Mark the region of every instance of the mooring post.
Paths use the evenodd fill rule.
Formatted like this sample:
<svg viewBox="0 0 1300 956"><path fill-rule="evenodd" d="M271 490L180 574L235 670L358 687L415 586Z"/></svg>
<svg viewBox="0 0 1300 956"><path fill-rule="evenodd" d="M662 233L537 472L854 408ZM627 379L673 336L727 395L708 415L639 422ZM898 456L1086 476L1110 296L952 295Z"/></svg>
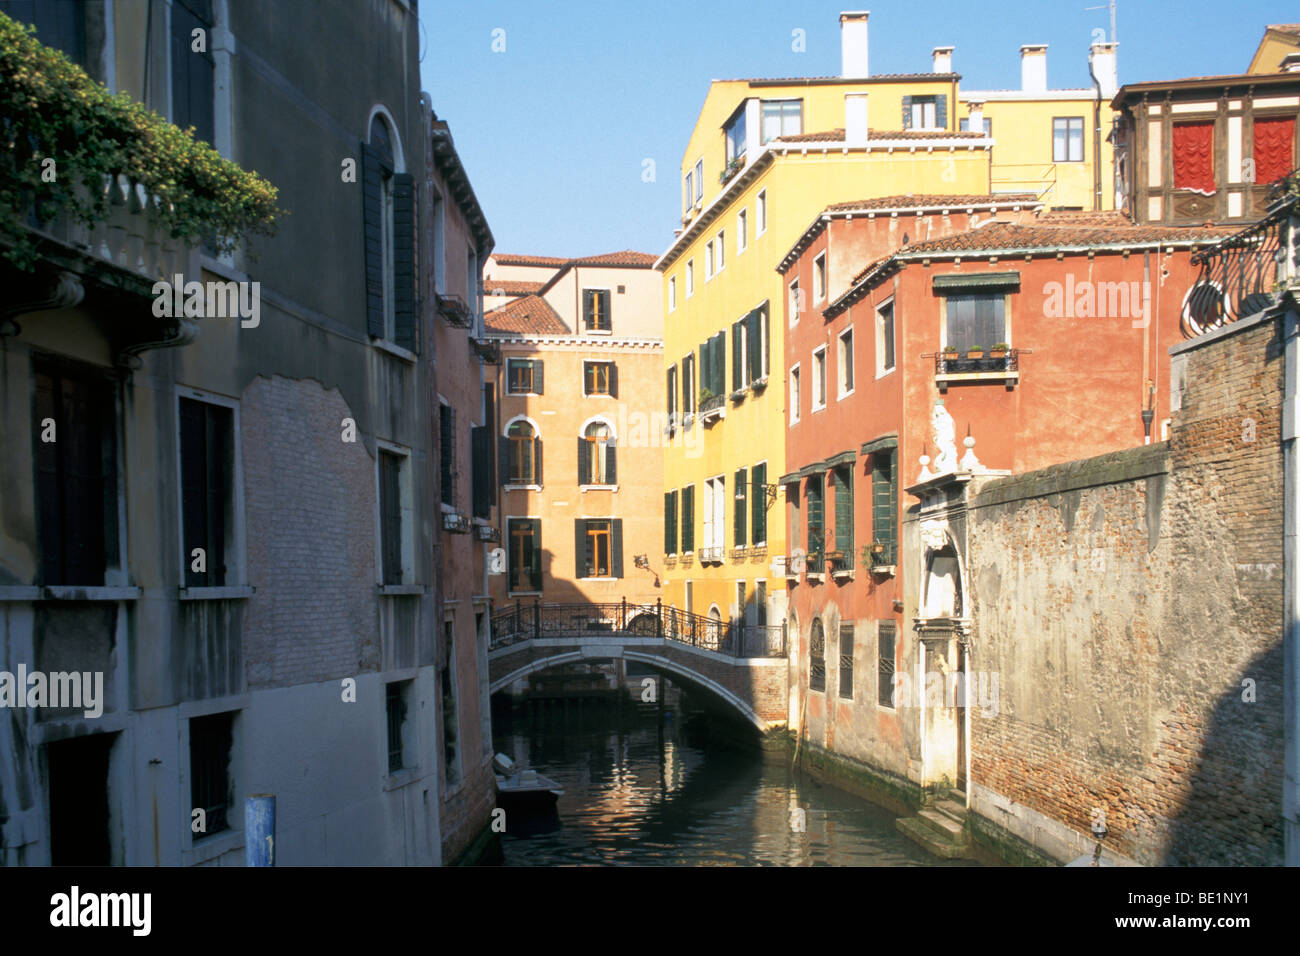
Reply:
<svg viewBox="0 0 1300 956"><path fill-rule="evenodd" d="M627 627L627 603L625 594L622 598L621 607L620 630L625 631Z"/></svg>
<svg viewBox="0 0 1300 956"><path fill-rule="evenodd" d="M276 797L272 794L255 794L247 797L245 804L245 866L250 867L273 867L275 859L275 827Z"/></svg>
<svg viewBox="0 0 1300 956"><path fill-rule="evenodd" d="M656 602L657 637L663 637L662 597L657 595Z"/></svg>
<svg viewBox="0 0 1300 956"><path fill-rule="evenodd" d="M533 631L533 636L535 640L540 637L540 601L535 597L533 608L534 612Z"/></svg>

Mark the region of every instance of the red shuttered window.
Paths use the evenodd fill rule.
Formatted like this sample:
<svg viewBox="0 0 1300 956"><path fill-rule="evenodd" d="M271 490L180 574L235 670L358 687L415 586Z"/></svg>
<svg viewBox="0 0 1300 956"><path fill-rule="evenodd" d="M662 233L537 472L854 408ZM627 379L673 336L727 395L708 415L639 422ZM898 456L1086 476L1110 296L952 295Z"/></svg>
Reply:
<svg viewBox="0 0 1300 956"><path fill-rule="evenodd" d="M1194 191L1208 196L1216 192L1214 161L1214 121L1174 124L1172 142L1175 189Z"/></svg>
<svg viewBox="0 0 1300 956"><path fill-rule="evenodd" d="M1262 185L1272 183L1289 174L1294 167L1295 117L1274 117L1270 118L1255 118L1254 123L1253 152L1255 167L1254 182Z"/></svg>

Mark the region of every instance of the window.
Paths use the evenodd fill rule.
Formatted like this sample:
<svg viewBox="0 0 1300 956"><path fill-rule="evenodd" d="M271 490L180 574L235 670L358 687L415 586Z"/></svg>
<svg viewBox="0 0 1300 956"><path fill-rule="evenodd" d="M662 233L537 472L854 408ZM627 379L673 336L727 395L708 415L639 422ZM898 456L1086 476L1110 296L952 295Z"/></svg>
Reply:
<svg viewBox="0 0 1300 956"><path fill-rule="evenodd" d="M742 253L747 248L747 210L741 209L737 216L737 254Z"/></svg>
<svg viewBox="0 0 1300 956"><path fill-rule="evenodd" d="M182 522L186 587L221 586L235 583L229 567L234 541L234 412L228 407L183 397L179 400ZM203 549L202 562L195 553L196 549Z"/></svg>
<svg viewBox="0 0 1300 956"><path fill-rule="evenodd" d="M880 706L893 709L893 681L895 670L896 640L896 627L894 621L880 621L878 627L878 702Z"/></svg>
<svg viewBox="0 0 1300 956"><path fill-rule="evenodd" d="M1213 194L1216 190L1214 153L1215 149L1214 120L1207 121L1174 123L1172 129L1172 149L1174 188L1180 190L1188 190L1207 195Z"/></svg>
<svg viewBox="0 0 1300 956"><path fill-rule="evenodd" d="M715 240L716 272L721 272L725 265L725 230L720 230Z"/></svg>
<svg viewBox="0 0 1300 956"><path fill-rule="evenodd" d="M507 389L509 394L532 394L539 395L543 394L543 362L539 360L517 359L507 359Z"/></svg>
<svg viewBox="0 0 1300 956"><path fill-rule="evenodd" d="M610 331L612 327L610 308L610 291L606 289L583 289L583 300L584 328L589 331Z"/></svg>
<svg viewBox="0 0 1300 956"><path fill-rule="evenodd" d="M725 479L719 476L705 481L703 544L704 549L723 549L725 545Z"/></svg>
<svg viewBox="0 0 1300 956"><path fill-rule="evenodd" d="M213 42L212 30L213 20L210 0L173 0L171 7L170 54L171 66L172 122L181 128L194 127L196 138L210 144L214 141L215 63L212 52ZM201 29L206 39L202 53L194 51L194 32ZM82 42L84 56L84 32ZM36 5L43 6L47 0Z"/></svg>
<svg viewBox="0 0 1300 956"><path fill-rule="evenodd" d="M231 829L229 816L233 801L233 786L231 770L234 712L190 718L189 723L189 740L191 808L203 810L206 827L203 835L210 835Z"/></svg>
<svg viewBox="0 0 1300 956"><path fill-rule="evenodd" d="M733 389L740 390L767 376L769 363L768 344L769 330L767 305L763 304L732 324L732 369Z"/></svg>
<svg viewBox="0 0 1300 956"><path fill-rule="evenodd" d="M844 465L832 469L827 475L834 492L834 550L842 552L843 556L839 562L839 568L846 569L854 567L854 524L853 471L852 466Z"/></svg>
<svg viewBox="0 0 1300 956"><path fill-rule="evenodd" d="M854 369L853 330L850 328L841 333L838 339L837 369L838 375L838 399L842 399L854 392Z"/></svg>
<svg viewBox="0 0 1300 956"><path fill-rule="evenodd" d="M1005 318L1005 293L988 294L958 294L945 296L946 328L945 346L954 347L961 353L976 347L987 348L994 344L1008 341Z"/></svg>
<svg viewBox="0 0 1300 956"><path fill-rule="evenodd" d="M384 339L409 350L416 349L415 297L416 269L414 249L415 205L413 176L397 172L392 130L378 113L371 123L369 142L362 144L364 249L365 255L367 331L371 338Z"/></svg>
<svg viewBox="0 0 1300 956"><path fill-rule="evenodd" d="M735 488L733 520L734 528L734 547L745 547L747 541L748 509L748 496L749 486L747 469L742 468L735 472Z"/></svg>
<svg viewBox="0 0 1300 956"><path fill-rule="evenodd" d="M684 178L684 210L689 213L694 203L694 180L693 171L688 171Z"/></svg>
<svg viewBox="0 0 1300 956"><path fill-rule="evenodd" d="M767 225L767 210L766 189L759 191L756 201L756 236L761 235L766 231Z"/></svg>
<svg viewBox="0 0 1300 956"><path fill-rule="evenodd" d="M506 473L508 483L518 485L541 485L541 441L532 425L525 421L516 421L509 425L506 434L506 467L502 469Z"/></svg>
<svg viewBox="0 0 1300 956"><path fill-rule="evenodd" d="M667 370L666 393L666 409L670 426L676 424L678 408L677 371L677 366L673 365Z"/></svg>
<svg viewBox="0 0 1300 956"><path fill-rule="evenodd" d="M822 346L813 352L813 372L812 387L813 391L812 408L814 412L825 407L826 403L826 348Z"/></svg>
<svg viewBox="0 0 1300 956"><path fill-rule="evenodd" d="M441 498L441 503L454 508L456 497L456 481L458 474L456 444L455 410L445 403L439 403L439 443Z"/></svg>
<svg viewBox="0 0 1300 956"><path fill-rule="evenodd" d="M740 108L724 128L726 148L726 158L729 164L734 160L745 156L747 147L746 116L746 104L742 103Z"/></svg>
<svg viewBox="0 0 1300 956"><path fill-rule="evenodd" d="M811 626L809 664L809 691L825 692L825 643L823 626L820 618L814 618Z"/></svg>
<svg viewBox="0 0 1300 956"><path fill-rule="evenodd" d="M697 409L696 370L694 352L682 360L683 375L682 380L683 414L693 414Z"/></svg>
<svg viewBox="0 0 1300 956"><path fill-rule="evenodd" d="M802 309L802 297L800 292L799 281L796 279L789 284L788 312L790 319L789 323L792 328L797 323Z"/></svg>
<svg viewBox="0 0 1300 956"><path fill-rule="evenodd" d="M757 546L766 544L766 516L767 510L766 463L755 464L751 470L751 482L750 491L751 511L752 543Z"/></svg>
<svg viewBox="0 0 1300 956"><path fill-rule="evenodd" d="M593 422L587 426L582 437L578 438L578 473L580 485L616 485L616 445L611 428L603 422Z"/></svg>
<svg viewBox="0 0 1300 956"><path fill-rule="evenodd" d="M694 281L693 260L689 260L686 265L686 294L688 298L693 296L694 288Z"/></svg>
<svg viewBox="0 0 1300 956"><path fill-rule="evenodd" d="M1294 167L1296 117L1292 116L1273 117L1255 116L1253 120L1253 156L1255 163L1255 173L1254 182L1263 185L1272 183L1286 176Z"/></svg>
<svg viewBox="0 0 1300 956"><path fill-rule="evenodd" d="M814 299L819 302L825 298L827 294L826 252L823 252L814 259L813 267L814 289Z"/></svg>
<svg viewBox="0 0 1300 956"><path fill-rule="evenodd" d="M472 505L473 517L489 519L492 505L496 504L495 497L496 479L492 449L492 430L487 426L471 427L471 480L473 500ZM491 421L491 413L486 417Z"/></svg>
<svg viewBox="0 0 1300 956"><path fill-rule="evenodd" d="M841 699L853 700L854 625L850 624L841 624L839 633L840 653L838 694Z"/></svg>
<svg viewBox="0 0 1300 956"><path fill-rule="evenodd" d="M676 307L676 294L677 290L676 277L674 276L669 279L668 293L669 307L670 312L675 311Z"/></svg>
<svg viewBox="0 0 1300 956"><path fill-rule="evenodd" d="M602 395L612 397L617 397L617 370L614 362L602 362L584 361L584 395Z"/></svg>
<svg viewBox="0 0 1300 956"><path fill-rule="evenodd" d="M694 552L694 486L689 486L681 490L681 551L685 554Z"/></svg>
<svg viewBox="0 0 1300 956"><path fill-rule="evenodd" d="M440 676L444 767L447 786L455 786L462 779L459 758L459 714L457 704L456 667L454 648L454 618L444 620L444 654Z"/></svg>
<svg viewBox="0 0 1300 956"><path fill-rule="evenodd" d="M743 626L747 624L748 612L748 606L747 583L743 580L736 581L736 613L733 625Z"/></svg>
<svg viewBox="0 0 1300 956"><path fill-rule="evenodd" d="M884 546L883 551L873 556L873 563L877 565L896 565L897 489L897 477L894 465L895 451L879 451L872 453L872 530L873 542Z"/></svg>
<svg viewBox="0 0 1300 956"><path fill-rule="evenodd" d="M756 615L756 624L760 627L766 627L768 623L767 606L767 582L763 580L756 581L755 605Z"/></svg>
<svg viewBox="0 0 1300 956"><path fill-rule="evenodd" d="M414 765L413 748L406 746L407 728L407 716L409 708L409 697L413 681L399 681L386 684L386 720L387 730L388 774L396 773L405 767Z"/></svg>
<svg viewBox="0 0 1300 956"><path fill-rule="evenodd" d="M36 425L34 437L35 481L42 585L104 585L107 566L119 564L118 540L116 420L114 388L105 376L87 369L83 375L62 364L34 363ZM53 431L47 431L47 420L53 423Z"/></svg>
<svg viewBox="0 0 1300 956"><path fill-rule="evenodd" d="M805 515L807 524L805 544L809 573L820 573L823 569L825 548L824 527L823 477L820 472L808 478L805 491Z"/></svg>
<svg viewBox="0 0 1300 956"><path fill-rule="evenodd" d="M765 143L780 137L802 134L802 100L774 100L761 102L761 142Z"/></svg>
<svg viewBox="0 0 1300 956"><path fill-rule="evenodd" d="M699 349L700 357L700 397L702 402L710 398L723 395L726 387L725 370L726 333L720 331L704 342Z"/></svg>
<svg viewBox="0 0 1300 956"><path fill-rule="evenodd" d="M705 275L706 281L710 280L714 273L714 244L711 239L705 246Z"/></svg>
<svg viewBox="0 0 1300 956"><path fill-rule="evenodd" d="M800 420L801 407L800 402L800 381L801 371L799 365L794 365L790 373L790 396L789 400L790 416L790 423L794 424Z"/></svg>
<svg viewBox="0 0 1300 956"><path fill-rule="evenodd" d="M1082 117L1059 118L1053 118L1053 162L1084 162L1084 121Z"/></svg>
<svg viewBox="0 0 1300 956"><path fill-rule="evenodd" d="M892 300L878 307L876 314L876 339L877 377L894 369L895 364L894 304ZM990 342L991 346L997 342Z"/></svg>
<svg viewBox="0 0 1300 956"><path fill-rule="evenodd" d="M677 554L677 510L678 492L672 491L665 494L664 525L664 551L665 555Z"/></svg>
<svg viewBox="0 0 1300 956"><path fill-rule="evenodd" d="M697 204L702 200L703 192L703 163L702 158L697 161L695 169L695 201Z"/></svg>
<svg viewBox="0 0 1300 956"><path fill-rule="evenodd" d="M8 0L0 5L0 11L12 18L35 26L37 38L43 45L60 50L84 69L88 67L84 0Z"/></svg>
<svg viewBox="0 0 1300 956"><path fill-rule="evenodd" d="M381 449L378 456L379 480L379 502L381 525L381 561L382 581L383 585L398 585L403 583L403 539L402 474L406 458Z"/></svg>
<svg viewBox="0 0 1300 956"><path fill-rule="evenodd" d="M983 120L981 127L973 131L978 132L982 131L988 136L993 136L992 125L992 120L986 116ZM959 131L966 132L972 131L970 128L970 117L959 119Z"/></svg>
<svg viewBox="0 0 1300 956"><path fill-rule="evenodd" d="M623 577L623 558L622 519L576 519L575 524L575 543L576 573L578 578Z"/></svg>
<svg viewBox="0 0 1300 956"><path fill-rule="evenodd" d="M540 520L533 518L513 518L506 520L509 539L509 591L538 591L542 590L541 565L541 543Z"/></svg>
<svg viewBox="0 0 1300 956"><path fill-rule="evenodd" d="M904 95L902 99L902 113L903 129L947 129L947 95Z"/></svg>

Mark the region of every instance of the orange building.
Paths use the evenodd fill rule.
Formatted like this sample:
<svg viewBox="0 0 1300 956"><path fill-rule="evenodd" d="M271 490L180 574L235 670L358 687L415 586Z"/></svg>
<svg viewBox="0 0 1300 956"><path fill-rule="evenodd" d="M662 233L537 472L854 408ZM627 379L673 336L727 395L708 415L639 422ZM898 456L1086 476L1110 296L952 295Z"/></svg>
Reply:
<svg viewBox="0 0 1300 956"><path fill-rule="evenodd" d="M578 259L498 255L488 261L484 279L487 339L499 348L497 448L503 564L492 578L492 592L497 605L521 601L654 603L660 592L659 571L648 558L661 555L663 463L665 437L662 329L659 279L652 269L656 257L634 251Z"/></svg>

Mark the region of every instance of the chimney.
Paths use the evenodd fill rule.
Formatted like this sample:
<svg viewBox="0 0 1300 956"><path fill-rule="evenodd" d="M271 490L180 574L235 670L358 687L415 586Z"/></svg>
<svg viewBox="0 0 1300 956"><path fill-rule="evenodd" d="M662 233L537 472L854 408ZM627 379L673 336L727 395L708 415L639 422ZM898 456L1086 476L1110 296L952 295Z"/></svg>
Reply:
<svg viewBox="0 0 1300 956"><path fill-rule="evenodd" d="M1020 47L1021 58L1022 92L1045 92L1047 88L1046 54L1047 44L1029 44Z"/></svg>
<svg viewBox="0 0 1300 956"><path fill-rule="evenodd" d="M845 142L850 147L866 147L868 138L868 94L864 92L845 93Z"/></svg>
<svg viewBox="0 0 1300 956"><path fill-rule="evenodd" d="M1281 61L1280 68L1280 72L1295 73L1300 72L1300 53L1293 52L1286 55Z"/></svg>
<svg viewBox="0 0 1300 956"><path fill-rule="evenodd" d="M952 55L955 47L950 46L940 46L933 48L932 54L932 72L938 74L947 74L952 72Z"/></svg>
<svg viewBox="0 0 1300 956"><path fill-rule="evenodd" d="M1117 51L1117 43L1093 43L1090 48L1089 62L1093 73L1100 86L1103 98L1110 100L1118 90Z"/></svg>
<svg viewBox="0 0 1300 956"><path fill-rule="evenodd" d="M971 100L969 104L968 130L971 132L986 132L984 124L983 111L983 101Z"/></svg>
<svg viewBox="0 0 1300 956"><path fill-rule="evenodd" d="M868 23L869 11L847 11L840 14L842 53L842 78L860 79L868 77Z"/></svg>

